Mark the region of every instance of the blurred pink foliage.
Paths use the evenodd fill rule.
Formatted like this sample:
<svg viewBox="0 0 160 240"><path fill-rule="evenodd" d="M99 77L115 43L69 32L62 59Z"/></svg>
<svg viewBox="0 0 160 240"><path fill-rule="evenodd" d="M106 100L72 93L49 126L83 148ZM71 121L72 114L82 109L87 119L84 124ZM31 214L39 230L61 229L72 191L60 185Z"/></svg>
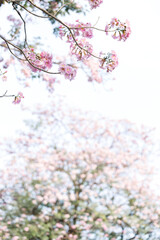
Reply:
<svg viewBox="0 0 160 240"><path fill-rule="evenodd" d="M148 130L143 127L138 128L133 124L126 120L115 121L97 117L92 113L86 113L67 108L61 99L57 104L53 103L44 108L39 107L31 113L36 117L38 121L27 123L33 127L25 133L23 131L18 138L8 143L8 152L13 157L6 167L1 173L1 207L5 209L11 207L12 210L18 205L18 212L13 210L11 216L7 219L12 223L12 227L5 220L2 215L1 224L7 229L0 229L3 236L8 233L8 238L13 234L21 236L22 232L29 239L34 236L32 225L35 222L35 230L43 240L43 236L52 236L53 239L59 240L66 239L70 240L77 239L83 239L84 235L88 239L92 239L92 233L97 240L99 234L106 240L115 238L117 240L122 235L128 239L132 237L144 239L148 236L149 232L155 234L155 229L159 228L159 221L160 209L158 204L160 197L151 189L152 178L155 171L154 165L149 158L153 146ZM16 217L18 223L13 223ZM18 227L21 223L21 232Z"/></svg>

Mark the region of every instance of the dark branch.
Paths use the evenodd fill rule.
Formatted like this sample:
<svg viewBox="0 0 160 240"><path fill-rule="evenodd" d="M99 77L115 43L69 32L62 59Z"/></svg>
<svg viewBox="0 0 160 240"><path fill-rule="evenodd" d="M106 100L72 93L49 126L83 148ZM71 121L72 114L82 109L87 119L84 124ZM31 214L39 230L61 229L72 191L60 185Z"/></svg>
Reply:
<svg viewBox="0 0 160 240"><path fill-rule="evenodd" d="M6 95L7 93L7 89L3 95L0 95L0 97L15 97L15 95Z"/></svg>
<svg viewBox="0 0 160 240"><path fill-rule="evenodd" d="M27 39L27 34L26 27L26 23L20 12L18 10L15 5L15 3L12 4L14 9L18 14L23 22L24 26L24 30L25 38L24 43L24 47L28 46Z"/></svg>

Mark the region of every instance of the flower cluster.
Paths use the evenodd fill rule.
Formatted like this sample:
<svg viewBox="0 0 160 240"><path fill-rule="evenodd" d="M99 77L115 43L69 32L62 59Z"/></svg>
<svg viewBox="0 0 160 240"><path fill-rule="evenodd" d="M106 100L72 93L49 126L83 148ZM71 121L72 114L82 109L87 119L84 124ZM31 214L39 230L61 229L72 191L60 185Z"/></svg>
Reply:
<svg viewBox="0 0 160 240"><path fill-rule="evenodd" d="M73 29L74 36L79 36L80 34L81 33L82 33L82 37L88 38L92 38L93 36L93 32L91 28L91 23L87 23L85 24L81 22L78 20L76 20L77 24L69 24L69 26L72 30Z"/></svg>
<svg viewBox="0 0 160 240"><path fill-rule="evenodd" d="M33 48L29 49L24 49L24 52L29 61L36 67L33 67L30 63L29 66L32 70L34 72L41 71L39 70L41 69L46 70L46 69L50 69L52 66L52 55L44 51L43 51L39 54L35 53L34 49ZM36 69L39 68L40 68L40 69Z"/></svg>
<svg viewBox="0 0 160 240"><path fill-rule="evenodd" d="M82 61L86 60L91 56L95 56L93 53L93 49L92 45L88 42L87 42L86 38L92 38L93 36L93 31L94 27L92 27L90 23L86 23L86 24L83 23L78 20L76 20L77 24L66 24L66 25L68 29L66 29L66 27L61 25L59 28L59 34L62 40L65 35L67 38L67 42L70 43L71 54L76 56L78 60ZM124 23L120 22L120 20L116 18L112 18L109 24L106 25L105 30L105 31L108 36L108 32L113 32L112 38L125 41L130 36L131 30L129 22L127 21ZM118 61L116 53L113 50L110 54L109 52L107 56L103 57L100 56L100 67L104 69L107 69L107 73L113 71L118 64ZM101 1L90 1L90 3L94 6L99 4L103 2ZM79 36L83 37L82 38L78 39Z"/></svg>
<svg viewBox="0 0 160 240"><path fill-rule="evenodd" d="M108 33L110 30L114 32L112 36L113 38L118 40L121 41L121 40L126 41L126 39L130 36L131 32L131 30L130 25L128 20L127 19L125 23L122 23L119 19L115 18L112 18L110 23L106 25L105 30L105 31L108 36Z"/></svg>
<svg viewBox="0 0 160 240"><path fill-rule="evenodd" d="M107 72L112 72L118 65L118 59L116 54L115 51L112 50L110 54L109 52L106 57L102 58L100 61L100 68L105 69L107 69Z"/></svg>
<svg viewBox="0 0 160 240"><path fill-rule="evenodd" d="M61 63L59 67L59 71L62 72L60 73L64 75L66 79L73 80L75 78L76 74L76 69L70 66L63 63Z"/></svg>
<svg viewBox="0 0 160 240"><path fill-rule="evenodd" d="M92 45L88 42L87 42L85 38L83 38L78 42L78 46L75 42L71 42L70 49L71 47L71 53L77 57L77 59L82 61L88 59L91 55L93 51L93 49Z"/></svg>
<svg viewBox="0 0 160 240"><path fill-rule="evenodd" d="M91 28L91 23L83 23L78 20L76 20L77 24L67 24L70 28L70 30L71 28L74 35L74 37L80 36L80 33L82 37L87 38L92 38L93 36L93 32ZM62 40L63 38L63 37L67 35L68 42L74 41L71 39L73 39L70 33L67 34L66 28L62 25L60 25L59 30L59 35Z"/></svg>
<svg viewBox="0 0 160 240"><path fill-rule="evenodd" d="M103 0L89 0L89 3L92 9L94 8L98 8L96 7L100 6L101 3L103 3Z"/></svg>
<svg viewBox="0 0 160 240"><path fill-rule="evenodd" d="M83 60L81 61L88 59L91 55L93 51L93 49L92 45L88 42L87 43L86 38L92 38L93 36L93 32L91 28L91 24L89 23L84 24L84 23L78 21L80 20L76 20L77 24L67 24L71 30L73 34L73 35L69 32L61 25L59 28L59 33L61 40L65 35L67 38L67 42L70 43L71 54L76 56L78 60ZM76 38L80 36L82 36L82 38L80 39ZM74 35L74 39L73 37Z"/></svg>
<svg viewBox="0 0 160 240"><path fill-rule="evenodd" d="M20 103L22 98L24 98L23 94L24 93L20 92L16 95L18 96L15 96L15 98L13 102L15 104L19 104Z"/></svg>

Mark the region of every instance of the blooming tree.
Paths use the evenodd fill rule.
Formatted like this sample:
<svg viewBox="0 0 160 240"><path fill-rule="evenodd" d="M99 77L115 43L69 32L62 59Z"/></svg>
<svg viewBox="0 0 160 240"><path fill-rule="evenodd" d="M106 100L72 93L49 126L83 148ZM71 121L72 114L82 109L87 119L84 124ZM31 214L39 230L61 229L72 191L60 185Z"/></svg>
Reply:
<svg viewBox="0 0 160 240"><path fill-rule="evenodd" d="M94 32L103 31L105 35L111 34L112 38L121 41L126 41L131 32L130 26L128 20L124 23L115 17L111 19L110 23L107 23L104 29L100 29L94 25L88 22L84 22L77 20L71 23L66 23L61 16L74 11L75 13L85 12L89 7L92 11L103 4L103 0L85 0L83 6L78 4L75 0L52 0L47 1L37 0L5 0L0 2L1 9L4 9L9 6L12 13L7 16L7 20L11 23L9 31L3 33L3 28L1 29L0 38L2 40L0 43L1 48L8 51L11 55L10 59L6 60L0 56L1 68L1 79L6 82L7 74L6 70L10 64L18 60L22 67L22 71L25 75L25 77L36 76L41 76L43 80L47 82L48 86L52 89L57 77L53 77L53 75L57 76L61 74L67 79L72 80L76 78L77 71L82 65L91 66L91 75L92 73L92 65L93 61L90 59L95 59L98 70L102 69L107 72L111 72L118 66L118 59L117 54L113 50L107 53L99 52L101 53L95 53L93 45L88 41L94 37ZM37 41L32 39L30 40L27 33L27 26L31 23L33 24L34 19L44 19L44 21L48 20L55 26L54 30L62 40L68 44L70 49L69 54L70 58L62 58L57 62L57 56L52 52L45 51L45 45L43 42L43 50L38 49L39 40ZM23 97L23 94L11 95L7 95L7 92L0 96L1 97L7 97L14 96L14 103L16 104L20 102ZM45 76L46 74L52 76L52 77ZM92 78L96 77L95 73ZM98 82L100 82L98 77Z"/></svg>
<svg viewBox="0 0 160 240"><path fill-rule="evenodd" d="M149 159L152 146L148 131L144 128L139 129L126 120L116 121L99 118L92 114L84 113L66 108L63 101L61 107L53 104L45 108L38 107L33 113L37 117L37 121L28 121L28 125L32 126L30 130L22 133L18 138L8 144L8 151L12 156L11 160L7 163L4 171L1 171L0 184L0 191L1 195L0 204L0 239L4 240L71 240L76 239L80 240L91 239L101 240L140 239L158 240L160 236L159 229L160 227L159 222L160 210L158 202L159 198L152 189L150 184L153 176L154 170Z"/></svg>

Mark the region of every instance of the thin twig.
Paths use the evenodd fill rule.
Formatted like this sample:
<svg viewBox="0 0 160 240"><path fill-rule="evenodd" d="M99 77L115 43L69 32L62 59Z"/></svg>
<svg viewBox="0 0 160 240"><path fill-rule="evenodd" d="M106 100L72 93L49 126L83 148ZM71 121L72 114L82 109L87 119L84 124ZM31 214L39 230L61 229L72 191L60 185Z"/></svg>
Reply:
<svg viewBox="0 0 160 240"><path fill-rule="evenodd" d="M65 5L64 0L63 1L62 5L55 14L55 17L62 9L62 8L68 5L70 5L70 3L67 4L67 2Z"/></svg>
<svg viewBox="0 0 160 240"><path fill-rule="evenodd" d="M99 31L108 32L114 32L118 30L119 29L105 31L105 30L97 28L93 26L92 28L92 26L88 27L87 26L84 26L80 27L72 27L69 29L85 29L89 28L90 29L94 29Z"/></svg>
<svg viewBox="0 0 160 240"><path fill-rule="evenodd" d="M19 57L13 53L8 43L10 41L7 41L7 40L3 38L3 39L5 42L7 46L7 47L13 56L14 56L18 59L22 61L26 61L26 60ZM10 44L11 44L11 43L10 42Z"/></svg>
<svg viewBox="0 0 160 240"><path fill-rule="evenodd" d="M7 89L3 95L0 95L0 97L15 97L15 95L6 95L7 91Z"/></svg>
<svg viewBox="0 0 160 240"><path fill-rule="evenodd" d="M24 9L31 14L37 17L42 18L49 18L47 17L38 15L30 11L22 5L19 3L15 3Z"/></svg>
<svg viewBox="0 0 160 240"><path fill-rule="evenodd" d="M62 9L62 8L66 6L66 5L70 5L68 4L64 4L64 0L63 0L62 5L57 11L55 14L55 17Z"/></svg>
<svg viewBox="0 0 160 240"><path fill-rule="evenodd" d="M14 9L18 14L23 22L24 26L25 39L24 42L24 47L28 46L27 39L27 34L26 27L26 23L24 19L21 14L15 6L15 3L12 4Z"/></svg>
<svg viewBox="0 0 160 240"><path fill-rule="evenodd" d="M96 26L100 18L99 16L96 22L93 26Z"/></svg>

